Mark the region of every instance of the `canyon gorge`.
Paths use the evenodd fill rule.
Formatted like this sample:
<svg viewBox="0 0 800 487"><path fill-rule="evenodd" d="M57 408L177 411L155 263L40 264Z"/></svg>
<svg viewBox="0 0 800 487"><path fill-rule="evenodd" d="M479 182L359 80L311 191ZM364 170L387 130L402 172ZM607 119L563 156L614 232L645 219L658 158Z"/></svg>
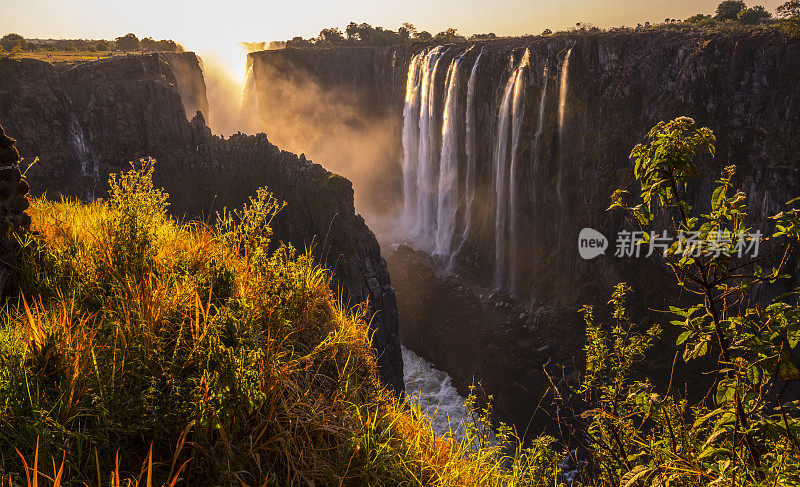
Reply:
<svg viewBox="0 0 800 487"><path fill-rule="evenodd" d="M616 187L636 192L628 156L655 123L686 115L717 135L717 157L701 166L700 176L690 190L693 205L706 208L713 182L728 163L738 165L737 185L746 191L753 221L779 213L798 189L797 159L800 95L795 88L800 78L789 61L800 56L800 44L773 34L705 35L697 32L612 32L587 35L577 34L443 45L267 51L249 54L248 96L259 106L259 126L281 146L306 153L353 180L359 208L383 242L399 305L402 343L451 374L462 395L475 380L494 398L496 412L521 430L548 420L535 411L550 383L543 370L546 363L563 365L567 376L582 369L583 323L576 310L583 304L603 305L614 283L625 281L635 289L634 308L649 321L661 318L648 310L663 308L673 297L664 292L674 278L658 259L613 256L616 234L630 227L619 213L605 211ZM578 255L577 234L586 227L600 230L611 242L605 255L586 261ZM672 357L654 357L649 365L656 374L669 375ZM369 134L372 145L344 135L350 133ZM370 151L381 146L378 158Z"/></svg>
<svg viewBox="0 0 800 487"><path fill-rule="evenodd" d="M369 299L382 380L400 392L404 387L400 343L451 375L454 387L464 396L475 381L484 395L493 394L497 415L526 432L550 421L538 406L549 385L544 366L563 365L568 380L581 368L584 327L576 310L583 304L604 304L614 284L624 280L637 291L634 308L644 313L667 303L668 269L654 259L614 257L616 233L629 228L621 215L605 211L614 188L637 190L630 172L629 152L656 122L686 115L715 131L718 149L689 193L697 207L710 199L711 183L728 163L738 165L737 184L747 192L754 220L778 213L800 188L800 73L792 61L800 59L800 42L769 33L706 36L691 32L650 31L547 36L468 43L262 51L249 54L242 104L242 131L264 133L219 138L205 125L210 111L201 61L192 53L134 55L66 66L31 60L0 59L0 121L25 160L40 159L26 174L33 194L61 194L86 199L105 196L107 174L127 169L128 161L149 155L157 159L156 181L170 193L171 211L178 216L206 218L221 210L241 205L262 185L288 204L274 221L275 238L307 249L334 271L336 287L352 304ZM597 229L611 241L611 249L597 259L585 260L578 255L577 234L585 227ZM654 370L668 369L673 356L652 358Z"/></svg>

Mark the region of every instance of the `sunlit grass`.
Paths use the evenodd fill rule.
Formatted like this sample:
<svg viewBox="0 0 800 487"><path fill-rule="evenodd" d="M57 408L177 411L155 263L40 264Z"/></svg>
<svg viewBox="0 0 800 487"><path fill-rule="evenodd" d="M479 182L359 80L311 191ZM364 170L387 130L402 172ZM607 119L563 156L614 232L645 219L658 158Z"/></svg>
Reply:
<svg viewBox="0 0 800 487"><path fill-rule="evenodd" d="M362 307L348 310L330 292L331 273L288 247L269 250L269 222L280 206L267 191L260 191L243 210L221 217L218 225L177 222L166 216L166 195L152 186L152 160L142 167L111 180L112 198L88 204L39 198L31 202L32 231L23 237L16 274L20 292L5 303L0 324L0 453L0 469L6 482L26 485L174 485L511 485L552 484L556 476L556 455L547 447L515 452L513 442L484 441L491 433L479 422L469 428L464 441L436 437L429 419L385 390L376 379L376 364Z"/></svg>
<svg viewBox="0 0 800 487"><path fill-rule="evenodd" d="M53 63L98 60L125 54L124 52L100 51L60 51L56 50L48 51L43 50L41 51L22 51L15 57L20 58L25 58L36 59Z"/></svg>

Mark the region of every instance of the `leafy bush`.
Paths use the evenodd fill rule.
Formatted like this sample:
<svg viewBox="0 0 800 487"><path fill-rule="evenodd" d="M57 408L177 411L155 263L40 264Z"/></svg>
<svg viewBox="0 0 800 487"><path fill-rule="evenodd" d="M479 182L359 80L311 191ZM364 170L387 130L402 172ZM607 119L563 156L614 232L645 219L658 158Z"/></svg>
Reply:
<svg viewBox="0 0 800 487"><path fill-rule="evenodd" d="M662 331L659 326L642 327L631 320L625 308L625 296L631 289L620 283L612 296L611 323L599 325L590 306L583 309L587 327L587 373L579 393L593 406L585 415L591 420L586 432L594 460L593 483L603 485L800 485L800 402L787 400L783 395L788 383L800 380L800 374L791 353L800 341L800 311L796 291L782 295L764 307L750 298L755 285L766 287L785 277L784 270L800 238L800 210L791 209L773 217L777 228L770 238L760 236L747 226L746 195L733 187L734 166L726 167L716 184L708 210L697 211L687 202L686 185L697 173L696 160L701 154L714 154L714 135L709 129L696 127L691 119L683 117L654 127L648 135L648 142L633 149L634 174L642 189L637 205L625 204L626 192L621 190L614 193L612 208L622 209L643 232L658 216L672 222L678 238L663 254L664 261L674 272L679 288L696 302L688 306L670 307L671 324L683 330L677 340L686 361L712 357L715 385L705 400L693 405L668 390L659 393L649 381L632 380L629 369L649 352ZM740 245L751 248L759 245L770 253L751 260L734 258ZM645 232L645 241L659 237ZM767 272L761 265L775 265Z"/></svg>
<svg viewBox="0 0 800 487"><path fill-rule="evenodd" d="M89 204L38 199L31 203L32 232L20 236L18 282L20 294L7 300L0 323L0 470L4 483L33 485L49 477L54 485L172 485L181 481L186 485L529 485L558 477L557 457L546 437L523 449L508 428L500 426L496 435L478 418L463 440L435 437L428 419L387 392L376 380L375 359L361 309L345 310L329 291L330 273L288 246L269 252L270 220L282 206L263 188L242 209L221 215L217 226L177 222L166 216L167 194L152 186L153 161L149 159L110 179L110 199Z"/></svg>
<svg viewBox="0 0 800 487"><path fill-rule="evenodd" d="M746 8L745 2L741 0L725 0L718 5L716 12L715 19L720 21L731 20L736 20L739 13Z"/></svg>
<svg viewBox="0 0 800 487"><path fill-rule="evenodd" d="M15 48L19 48L20 50L24 50L27 44L25 40L20 34L10 33L0 38L0 47L8 52L12 52Z"/></svg>

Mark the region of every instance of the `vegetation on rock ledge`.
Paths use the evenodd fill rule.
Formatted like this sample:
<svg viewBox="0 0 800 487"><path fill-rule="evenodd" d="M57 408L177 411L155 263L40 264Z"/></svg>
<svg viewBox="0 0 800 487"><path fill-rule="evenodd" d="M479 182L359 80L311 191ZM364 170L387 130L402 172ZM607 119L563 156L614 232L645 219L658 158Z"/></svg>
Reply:
<svg viewBox="0 0 800 487"><path fill-rule="evenodd" d="M35 200L31 206L32 232L22 235L17 278L20 293L7 299L0 324L0 466L4 483L36 485L138 485L527 485L538 479L557 477L557 456L547 446L553 439L543 438L529 451L512 446L514 436L503 426L494 437L480 420L469 426L464 441L435 437L428 419L384 390L375 379L375 360L361 310L345 310L329 291L330 273L287 246L269 252L269 222L282 205L263 189L241 210L220 216L217 226L176 222L166 215L167 195L152 185L152 160L144 165L110 179L111 198L86 205L78 202Z"/></svg>
<svg viewBox="0 0 800 487"><path fill-rule="evenodd" d="M748 227L746 195L734 187L735 166L726 167L716 184L708 209L698 210L688 205L687 182L697 174L696 159L715 152L715 137L709 129L695 127L693 120L683 117L656 125L648 135L648 143L636 146L631 155L641 194L635 205L626 204L625 191L616 191L611 208L622 208L643 233L645 243L667 236L647 233L653 222L670 222L678 238L665 249L662 256L691 302L662 311L681 332L676 343L686 361L703 359L715 384L698 404L670 390L659 391L647 380L634 380L630 368L648 354L661 333L660 325L644 326L633 321L624 306L629 287L619 283L611 299L611 322L600 324L589 306L583 310L587 326L587 373L579 393L591 407L582 416L590 421L584 430L594 462L589 482L598 485L784 485L800 485L800 401L784 395L791 384L800 381L800 374L793 353L800 341L800 309L797 290L779 296L770 303L760 303L752 297L755 286L767 287L782 279L800 241L800 210L790 209L774 217L776 230L765 238ZM737 257L737 246L760 248L762 253L751 259Z"/></svg>

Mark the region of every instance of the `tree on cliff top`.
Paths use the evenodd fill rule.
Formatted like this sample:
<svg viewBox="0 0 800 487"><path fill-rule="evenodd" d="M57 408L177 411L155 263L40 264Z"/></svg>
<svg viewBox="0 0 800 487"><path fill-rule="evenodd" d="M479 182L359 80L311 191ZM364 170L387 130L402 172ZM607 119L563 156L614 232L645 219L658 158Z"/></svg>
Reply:
<svg viewBox="0 0 800 487"><path fill-rule="evenodd" d="M719 4L716 10L715 19L720 21L731 20L737 20L738 13L746 8L744 1L738 0L726 0Z"/></svg>
<svg viewBox="0 0 800 487"><path fill-rule="evenodd" d="M319 35L319 41L324 44L341 44L344 40L344 36L340 30L336 26L331 28L326 28L322 30Z"/></svg>
<svg viewBox="0 0 800 487"><path fill-rule="evenodd" d="M800 18L800 0L791 0L782 5L777 8L777 13L780 18L786 19L795 18L795 19Z"/></svg>
<svg viewBox="0 0 800 487"><path fill-rule="evenodd" d="M286 48L301 49L309 48L313 47L313 43L309 40L307 40L299 36L293 37L293 39L286 41Z"/></svg>
<svg viewBox="0 0 800 487"><path fill-rule="evenodd" d="M403 22L400 28L399 27L397 32L404 41L408 41L417 31L416 27L412 24L408 22Z"/></svg>
<svg viewBox="0 0 800 487"><path fill-rule="evenodd" d="M427 41L433 38L429 31L420 31L422 32L417 32L413 34L414 39L420 41Z"/></svg>
<svg viewBox="0 0 800 487"><path fill-rule="evenodd" d="M14 33L10 33L0 38L0 46L6 51L12 51L15 47L20 46L20 49L24 49L26 44L25 40L21 35Z"/></svg>
<svg viewBox="0 0 800 487"><path fill-rule="evenodd" d="M124 36L116 38L116 46L118 50L132 51L140 49L140 43L138 38L134 33L129 33Z"/></svg>
<svg viewBox="0 0 800 487"><path fill-rule="evenodd" d="M457 42L465 40L465 38L457 33L456 29L451 27L443 31L438 33L434 38L434 39L446 42Z"/></svg>
<svg viewBox="0 0 800 487"><path fill-rule="evenodd" d="M754 25L771 18L773 16L762 6L754 6L754 7L743 9L737 15L737 20L742 23L748 25Z"/></svg>
<svg viewBox="0 0 800 487"><path fill-rule="evenodd" d="M777 15L781 20L782 25L791 31L796 33L800 32L800 0L792 0L782 5L777 8Z"/></svg>

